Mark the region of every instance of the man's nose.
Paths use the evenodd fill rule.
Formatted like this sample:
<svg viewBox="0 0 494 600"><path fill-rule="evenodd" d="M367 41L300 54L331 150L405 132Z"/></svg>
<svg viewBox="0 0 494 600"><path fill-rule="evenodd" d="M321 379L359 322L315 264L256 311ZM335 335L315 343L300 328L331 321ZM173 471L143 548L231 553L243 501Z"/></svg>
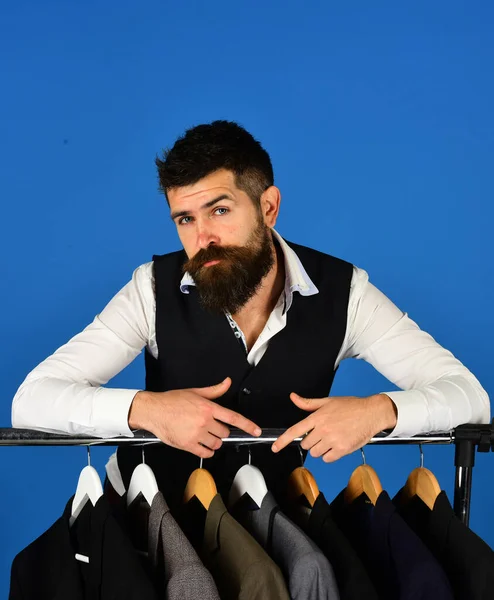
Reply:
<svg viewBox="0 0 494 600"><path fill-rule="evenodd" d="M200 249L204 249L208 247L213 244L219 244L219 238L217 234L215 234L211 227L203 223L198 225L197 236L197 244Z"/></svg>

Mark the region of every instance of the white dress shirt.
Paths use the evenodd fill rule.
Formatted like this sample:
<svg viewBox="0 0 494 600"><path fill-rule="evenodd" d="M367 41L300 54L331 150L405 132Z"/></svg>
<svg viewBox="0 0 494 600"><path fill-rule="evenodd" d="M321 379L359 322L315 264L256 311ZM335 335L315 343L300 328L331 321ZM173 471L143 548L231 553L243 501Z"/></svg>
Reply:
<svg viewBox="0 0 494 600"><path fill-rule="evenodd" d="M100 437L133 436L128 424L128 415L131 403L139 389L114 389L103 386L136 358L145 346L155 358L158 354L155 326L156 307L152 261L135 268L131 279L83 331L73 337L29 373L14 397L12 407L12 426L18 428L26 428L58 433L87 434ZM487 394L473 374L449 351L441 346L370 282L366 271L354 266L349 299L346 334L334 367L348 357L363 359L403 391L384 391L397 406L397 423L390 435L394 437L449 430L463 423L490 423L490 402ZM248 354L247 359L251 365L256 365L266 351L270 339L285 327L294 291L304 296L319 293L296 254L276 231L272 230L284 253L286 278L285 287L263 330ZM182 293L188 293L188 285L195 285L190 275L185 274L180 284Z"/></svg>

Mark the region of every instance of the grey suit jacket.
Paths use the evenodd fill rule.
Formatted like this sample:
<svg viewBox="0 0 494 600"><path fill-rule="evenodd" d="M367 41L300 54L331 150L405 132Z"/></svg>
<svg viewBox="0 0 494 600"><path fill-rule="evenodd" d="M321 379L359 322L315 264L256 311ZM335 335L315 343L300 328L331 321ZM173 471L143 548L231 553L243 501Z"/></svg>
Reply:
<svg viewBox="0 0 494 600"><path fill-rule="evenodd" d="M156 569L163 561L164 565L164 575L165 599L171 600L221 600L211 574L206 568L187 538L171 514L168 506L161 491L153 499L148 522L148 548L149 558L152 564Z"/></svg>
<svg viewBox="0 0 494 600"><path fill-rule="evenodd" d="M268 492L264 498L259 509L253 510L245 495L232 510L232 514L261 545L279 566L287 582L290 596L294 600L339 600L339 593L334 572L329 562L322 552L311 539L280 510L272 493Z"/></svg>
<svg viewBox="0 0 494 600"><path fill-rule="evenodd" d="M289 595L280 569L256 541L228 512L218 492L213 499L207 513L204 532L204 537L201 556L214 577L222 600L289 600Z"/></svg>

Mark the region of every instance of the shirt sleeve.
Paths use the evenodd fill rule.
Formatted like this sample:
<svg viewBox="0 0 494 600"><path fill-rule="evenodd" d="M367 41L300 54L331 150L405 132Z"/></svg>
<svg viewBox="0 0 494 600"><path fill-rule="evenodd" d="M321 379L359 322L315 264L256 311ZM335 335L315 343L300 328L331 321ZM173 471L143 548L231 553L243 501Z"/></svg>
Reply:
<svg viewBox="0 0 494 600"><path fill-rule="evenodd" d="M349 357L365 360L402 391L381 392L389 396L397 407L397 423L390 436L409 436L429 432L447 431L463 423L489 423L491 411L489 397L474 375L449 351L436 342L432 336L423 330L405 313L398 309L396 305L370 282L366 271L354 266L349 303L347 333L336 364Z"/></svg>
<svg viewBox="0 0 494 600"><path fill-rule="evenodd" d="M131 279L83 331L77 334L31 371L17 391L12 402L12 425L16 428L25 428L57 433L82 434L100 437L133 436L128 424L128 414L132 401L139 389L118 389L102 387L134 360L149 341L149 333L154 330L154 318L155 310L152 263L146 263L135 269Z"/></svg>

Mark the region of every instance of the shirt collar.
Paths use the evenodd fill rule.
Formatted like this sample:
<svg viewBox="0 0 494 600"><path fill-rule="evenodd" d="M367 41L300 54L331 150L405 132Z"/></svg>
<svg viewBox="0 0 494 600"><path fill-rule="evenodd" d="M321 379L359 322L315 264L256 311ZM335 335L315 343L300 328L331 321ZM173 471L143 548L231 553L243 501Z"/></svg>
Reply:
<svg viewBox="0 0 494 600"><path fill-rule="evenodd" d="M271 230L275 239L279 242L284 257L285 265L285 286L284 290L285 298L285 308L284 312L288 311L293 301L293 294L296 290L303 296L310 296L318 293L319 291L308 275L296 253L281 236L279 233L272 228ZM182 293L189 293L189 286L195 286L195 282L190 274L187 271L182 278L180 284L180 289Z"/></svg>

